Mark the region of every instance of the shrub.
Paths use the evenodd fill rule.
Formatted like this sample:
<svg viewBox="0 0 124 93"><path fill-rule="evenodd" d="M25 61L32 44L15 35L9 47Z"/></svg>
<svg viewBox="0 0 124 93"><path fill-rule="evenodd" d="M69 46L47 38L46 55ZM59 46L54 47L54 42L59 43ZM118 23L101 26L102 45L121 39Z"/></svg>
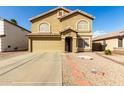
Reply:
<svg viewBox="0 0 124 93"><path fill-rule="evenodd" d="M107 55L111 55L112 54L111 50L108 49L104 51L104 54Z"/></svg>

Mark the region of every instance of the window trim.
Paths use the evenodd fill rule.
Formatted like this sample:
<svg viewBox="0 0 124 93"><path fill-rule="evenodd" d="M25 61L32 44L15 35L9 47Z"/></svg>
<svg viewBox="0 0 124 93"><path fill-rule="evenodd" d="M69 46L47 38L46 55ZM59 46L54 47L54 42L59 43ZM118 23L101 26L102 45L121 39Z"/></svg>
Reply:
<svg viewBox="0 0 124 93"><path fill-rule="evenodd" d="M118 43L118 48L123 48L123 38L118 38ZM121 40L121 46L119 46L120 45L119 42L120 44L119 40Z"/></svg>
<svg viewBox="0 0 124 93"><path fill-rule="evenodd" d="M40 23L39 26L39 32L51 32L51 28L50 23L49 23L45 21L44 21ZM48 24L49 28L49 31L40 31L40 25L43 24L44 23Z"/></svg>
<svg viewBox="0 0 124 93"><path fill-rule="evenodd" d="M103 39L103 45L106 45L107 44L105 39L104 41Z"/></svg>
<svg viewBox="0 0 124 93"><path fill-rule="evenodd" d="M64 15L64 11L63 10L59 10L57 13L57 16L58 18L63 16ZM59 12L62 12L62 16L59 16Z"/></svg>
<svg viewBox="0 0 124 93"><path fill-rule="evenodd" d="M86 19L81 19L77 21L76 24L76 30L79 32L90 32L90 25L89 21L85 20ZM86 31L84 31L80 29L78 29L78 23L81 21L86 21L88 24L88 30Z"/></svg>
<svg viewBox="0 0 124 93"><path fill-rule="evenodd" d="M91 47L91 41L90 43L91 39L90 37L82 37L77 39L84 39L82 40L87 39L88 39L89 46L88 47L84 47L84 50L85 49L90 49ZM83 47L77 47L79 48L83 48Z"/></svg>

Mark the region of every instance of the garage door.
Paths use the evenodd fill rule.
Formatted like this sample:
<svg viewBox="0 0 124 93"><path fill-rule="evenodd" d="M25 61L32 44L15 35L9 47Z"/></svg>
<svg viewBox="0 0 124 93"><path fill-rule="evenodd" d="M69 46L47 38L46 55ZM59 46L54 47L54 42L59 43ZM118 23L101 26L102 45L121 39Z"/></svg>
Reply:
<svg viewBox="0 0 124 93"><path fill-rule="evenodd" d="M37 39L33 39L32 42L32 51L35 52L62 52L62 47L61 38L41 38Z"/></svg>

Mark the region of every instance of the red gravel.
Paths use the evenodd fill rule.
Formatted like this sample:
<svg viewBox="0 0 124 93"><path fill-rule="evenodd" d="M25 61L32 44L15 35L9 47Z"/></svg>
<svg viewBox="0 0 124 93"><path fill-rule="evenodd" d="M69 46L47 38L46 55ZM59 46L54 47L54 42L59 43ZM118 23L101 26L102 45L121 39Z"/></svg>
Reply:
<svg viewBox="0 0 124 93"><path fill-rule="evenodd" d="M66 61L64 61L68 64L66 65L67 67L62 68L64 69L68 68L70 73L66 73L69 72L67 70L63 72L63 77L64 75L63 79L64 78L63 80L66 80L62 82L64 82L63 85L72 85L85 86L91 86L92 85L91 82L85 79L85 73L81 71L80 70L77 65L77 64L74 63L72 59L69 55L66 55L66 59L65 57Z"/></svg>

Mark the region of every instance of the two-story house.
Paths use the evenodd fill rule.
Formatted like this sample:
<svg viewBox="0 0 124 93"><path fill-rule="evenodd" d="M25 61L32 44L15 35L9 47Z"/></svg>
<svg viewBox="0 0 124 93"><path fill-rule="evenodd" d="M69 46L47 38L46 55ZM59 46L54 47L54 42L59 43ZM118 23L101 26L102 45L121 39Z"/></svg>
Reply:
<svg viewBox="0 0 124 93"><path fill-rule="evenodd" d="M79 10L72 11L63 7L58 7L49 11L39 15L31 18L30 20L32 24L32 33L28 34L29 40L29 51L34 52L74 52L87 51L91 51L92 49L92 22L94 18L93 16L83 11Z"/></svg>

